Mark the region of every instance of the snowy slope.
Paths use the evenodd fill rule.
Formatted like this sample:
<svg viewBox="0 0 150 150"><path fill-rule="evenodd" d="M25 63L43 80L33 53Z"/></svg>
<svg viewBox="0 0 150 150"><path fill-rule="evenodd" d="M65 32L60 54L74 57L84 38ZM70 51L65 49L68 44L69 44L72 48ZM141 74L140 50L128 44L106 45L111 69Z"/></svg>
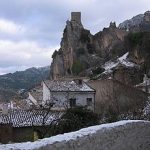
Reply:
<svg viewBox="0 0 150 150"><path fill-rule="evenodd" d="M130 62L127 58L127 57L129 54L129 52L127 52L127 53L120 57L115 61L109 61L104 64L103 67L105 70L106 71L110 72L108 71L116 67L120 64L121 64L127 67L133 67L136 65L134 63Z"/></svg>
<svg viewBox="0 0 150 150"><path fill-rule="evenodd" d="M129 52L126 53L122 56L118 58L116 59L118 60L112 61L112 60L105 63L105 64L101 67L105 69L105 71L98 75L97 76L96 78L98 78L104 75L108 75L112 73L113 69L118 67L120 65L124 66L129 68L137 66L135 63L129 61L128 58Z"/></svg>

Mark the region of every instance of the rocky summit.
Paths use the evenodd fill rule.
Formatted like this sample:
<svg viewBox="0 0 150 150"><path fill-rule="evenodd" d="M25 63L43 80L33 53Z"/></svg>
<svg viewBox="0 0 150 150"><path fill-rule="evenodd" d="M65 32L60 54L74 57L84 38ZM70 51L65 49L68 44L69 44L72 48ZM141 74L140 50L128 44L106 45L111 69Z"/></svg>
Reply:
<svg viewBox="0 0 150 150"><path fill-rule="evenodd" d="M67 20L60 46L60 49L55 51L52 56L53 59L51 64L50 77L52 79L57 79L62 77L77 76L87 76L93 78L102 78L100 77L108 78L113 75L117 73L116 79L119 79L122 75L123 71L126 75L124 77L127 83L137 84L141 82L144 74L150 75L150 66L149 60L150 52L149 48L150 36L149 32L150 28L150 11L148 11L143 14L138 15L129 20L122 23L117 27L115 22L111 22L108 28L105 28L101 31L93 35L90 32L90 30L85 29L83 25L81 19L81 12L71 12L71 19ZM121 57L128 52L128 56L126 57L126 61L136 64L131 67L120 63L116 66L111 69L111 73L107 74L108 70L104 67L106 63L112 62L114 63Z"/></svg>

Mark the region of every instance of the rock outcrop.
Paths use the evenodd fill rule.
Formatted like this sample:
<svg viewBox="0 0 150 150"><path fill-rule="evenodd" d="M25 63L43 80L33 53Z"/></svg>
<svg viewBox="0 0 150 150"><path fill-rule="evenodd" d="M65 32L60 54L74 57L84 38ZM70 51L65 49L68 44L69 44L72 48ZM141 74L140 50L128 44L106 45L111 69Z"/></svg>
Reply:
<svg viewBox="0 0 150 150"><path fill-rule="evenodd" d="M76 53L75 52L78 48L80 45L79 43L78 45L81 35L82 31L84 31L84 29L81 22L81 13L79 12L72 12L71 17L71 21L68 20L66 23L66 26L64 30L63 37L61 43L61 48L57 51L54 52L53 57L53 61L51 67L51 77L55 79L56 78L64 76L66 76L72 73L72 66L74 62L76 57Z"/></svg>
<svg viewBox="0 0 150 150"><path fill-rule="evenodd" d="M117 28L115 23L110 23L110 24L109 28L104 28L104 30L94 35L91 34L89 30L85 29L84 28L81 21L81 13L79 12L72 12L71 16L71 20L66 22L66 26L64 30L63 37L61 42L61 46L59 50L54 52L53 57L52 55L53 59L51 66L51 70L50 74L52 79L54 79L65 76L78 75L90 75L92 69L90 69L94 67L100 66L107 60L116 56L123 54L125 51L123 48L123 44L124 36L126 35L126 31ZM122 49L121 51L119 50Z"/></svg>
<svg viewBox="0 0 150 150"><path fill-rule="evenodd" d="M58 51L56 50L53 55L53 62L52 60L50 75L51 79L55 79L63 77L72 76L88 76L93 77L98 75L99 78L101 78L101 73L104 77L108 78L113 75L109 74L105 76L107 70L103 67L105 63L110 61L115 63L118 58L128 52L129 52L128 57L124 63L132 62L139 67L129 66L125 66L114 68L115 72L112 72L115 79L123 82L130 85L134 85L139 84L142 80L143 76L145 73L150 76L150 53L149 49L150 37L149 30L150 32L150 11L148 11L143 14L138 15L129 20L122 23L117 28L115 22L111 22L109 27L102 30L94 35L91 34L90 31L84 28L81 21L81 12L72 12L71 16L71 20L66 22L66 26L64 30L63 37L61 41L60 48Z"/></svg>
<svg viewBox="0 0 150 150"><path fill-rule="evenodd" d="M116 26L115 21L113 24L111 21L109 28L104 28L103 31L99 32L98 33L94 35L94 40L95 50L99 55L101 57L105 59L105 61L109 60L115 56L119 56L125 53L124 47L123 44L124 38L126 34L127 36L127 32L125 32L125 31L118 28ZM118 50L119 48L119 52Z"/></svg>

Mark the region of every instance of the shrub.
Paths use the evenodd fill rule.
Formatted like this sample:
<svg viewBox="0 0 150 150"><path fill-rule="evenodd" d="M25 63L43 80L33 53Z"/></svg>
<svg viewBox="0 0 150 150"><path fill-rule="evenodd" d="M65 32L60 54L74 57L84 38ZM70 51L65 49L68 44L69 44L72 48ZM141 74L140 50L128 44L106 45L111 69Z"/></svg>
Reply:
<svg viewBox="0 0 150 150"><path fill-rule="evenodd" d="M68 75L69 74L71 74L71 71L69 67L67 70Z"/></svg>
<svg viewBox="0 0 150 150"><path fill-rule="evenodd" d="M106 119L106 123L107 121L109 123L118 121L118 116L119 114L111 107L110 106L106 115L105 114Z"/></svg>
<svg viewBox="0 0 150 150"><path fill-rule="evenodd" d="M89 31L84 29L84 30L81 31L80 41L83 43L88 42L90 42L89 34L90 32Z"/></svg>
<svg viewBox="0 0 150 150"><path fill-rule="evenodd" d="M129 33L128 36L128 41L130 46L133 47L138 46L136 45L141 45L142 44L142 40L143 34L142 32L137 32L135 33Z"/></svg>
<svg viewBox="0 0 150 150"><path fill-rule="evenodd" d="M90 111L83 107L75 107L77 108L72 108L68 109L64 115L62 116L61 120L58 124L56 128L55 133L56 134L64 133L78 130L82 128L98 124L99 122L99 120L98 115Z"/></svg>
<svg viewBox="0 0 150 150"><path fill-rule="evenodd" d="M73 74L78 75L82 70L83 72L84 66L79 60L77 60L73 63L72 70Z"/></svg>
<svg viewBox="0 0 150 150"><path fill-rule="evenodd" d="M93 75L101 74L104 70L105 72L105 69L100 67L97 68L92 70Z"/></svg>
<svg viewBox="0 0 150 150"><path fill-rule="evenodd" d="M88 52L89 54L93 54L95 51L94 45L89 43L87 45Z"/></svg>
<svg viewBox="0 0 150 150"><path fill-rule="evenodd" d="M85 49L84 48L80 48L78 49L77 50L77 55L81 55L85 54Z"/></svg>

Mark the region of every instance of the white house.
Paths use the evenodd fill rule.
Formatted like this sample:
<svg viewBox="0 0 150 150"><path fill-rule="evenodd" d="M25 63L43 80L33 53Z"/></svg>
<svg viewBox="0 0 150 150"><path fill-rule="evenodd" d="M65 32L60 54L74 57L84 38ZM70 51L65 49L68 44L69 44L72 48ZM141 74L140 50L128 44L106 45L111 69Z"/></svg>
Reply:
<svg viewBox="0 0 150 150"><path fill-rule="evenodd" d="M94 111L95 103L95 90L88 85L86 83L79 79L74 79L76 80L47 80L42 82L42 84L41 88L38 88L31 91L33 92L29 92L29 99L36 105L42 104L43 106L51 102L52 103L54 104L54 108L62 109L78 106L85 106L89 109L93 111ZM38 90L41 89L42 87L42 90Z"/></svg>

